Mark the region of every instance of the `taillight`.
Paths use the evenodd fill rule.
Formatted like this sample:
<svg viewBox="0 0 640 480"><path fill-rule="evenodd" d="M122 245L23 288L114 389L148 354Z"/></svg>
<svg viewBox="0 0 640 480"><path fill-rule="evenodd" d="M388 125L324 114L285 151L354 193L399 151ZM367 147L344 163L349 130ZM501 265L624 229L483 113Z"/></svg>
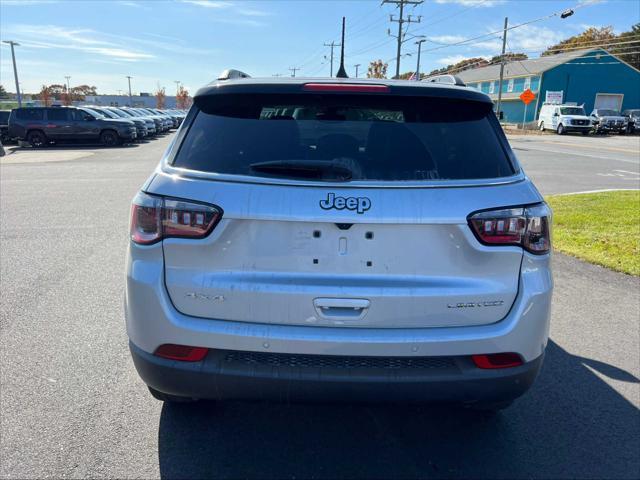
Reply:
<svg viewBox="0 0 640 480"><path fill-rule="evenodd" d="M477 368L484 369L494 369L511 368L523 365L522 357L516 353L500 353L481 355L472 355L472 359Z"/></svg>
<svg viewBox="0 0 640 480"><path fill-rule="evenodd" d="M139 191L132 203L130 229L131 240L136 243L146 245L154 243L164 238L204 238L211 232L222 216L222 211L215 206L187 201L150 195Z"/></svg>
<svg viewBox="0 0 640 480"><path fill-rule="evenodd" d="M551 247L551 209L543 203L535 206L485 211L470 215L468 221L473 231L480 242L486 245L513 245L520 246L533 254L544 254L549 252Z"/></svg>
<svg viewBox="0 0 640 480"><path fill-rule="evenodd" d="M167 359L189 362L197 362L203 360L208 353L208 349L203 347L195 347L182 345L168 344L162 344L154 353L154 355Z"/></svg>

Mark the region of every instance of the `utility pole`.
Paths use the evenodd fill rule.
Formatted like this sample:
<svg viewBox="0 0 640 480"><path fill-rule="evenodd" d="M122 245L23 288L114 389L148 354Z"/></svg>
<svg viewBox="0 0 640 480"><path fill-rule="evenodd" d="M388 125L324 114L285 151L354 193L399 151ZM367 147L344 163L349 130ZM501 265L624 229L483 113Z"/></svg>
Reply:
<svg viewBox="0 0 640 480"><path fill-rule="evenodd" d="M417 63L415 75L416 79L416 81L420 81L420 69L421 49L421 45L427 40L423 38L415 42L418 46L418 50Z"/></svg>
<svg viewBox="0 0 640 480"><path fill-rule="evenodd" d="M361 65L362 64L355 64L354 66L356 70L355 77L356 78L358 78L358 70Z"/></svg>
<svg viewBox="0 0 640 480"><path fill-rule="evenodd" d="M67 95L69 103L70 105L71 103L71 97L70 86L70 82L69 82L71 77L67 75L68 76L65 76L67 88Z"/></svg>
<svg viewBox="0 0 640 480"><path fill-rule="evenodd" d="M340 43L336 43L333 41L330 43L324 43L324 46L329 47L331 48L330 59L330 77L333 77L333 69L334 49L336 47L341 46L341 44Z"/></svg>
<svg viewBox="0 0 640 480"><path fill-rule="evenodd" d="M132 97L131 88L131 76L126 76L127 80L128 78L129 96L129 100L130 102L129 107L133 107Z"/></svg>
<svg viewBox="0 0 640 480"><path fill-rule="evenodd" d="M18 104L18 107L21 108L22 106L22 100L21 96L17 70L14 50L14 46L20 46L20 44L11 40L7 40L2 42L8 44L9 44L11 48L12 60L13 64L14 76L16 88L16 92Z"/></svg>
<svg viewBox="0 0 640 480"><path fill-rule="evenodd" d="M292 75L290 76L295 77L296 75L296 71L301 70L301 68L299 67L292 67L288 70L292 72Z"/></svg>
<svg viewBox="0 0 640 480"><path fill-rule="evenodd" d="M405 5L415 6L423 3L423 0L383 0L382 4L395 4L399 9L399 18L394 20L394 15L390 15L390 22L398 22L398 32L397 36L391 34L389 29L388 32L389 35L397 39L396 73L394 78L399 78L400 70L401 51L402 45L405 41L404 36L406 32L403 33L403 23L420 23L421 19L419 15L416 21L410 14L405 20L404 15L404 9Z"/></svg>
<svg viewBox="0 0 640 480"><path fill-rule="evenodd" d="M500 119L501 105L503 80L504 72L506 41L508 25L508 17L505 17L504 23L504 27L502 43L502 50L500 64L500 70L498 90L498 94L497 107L496 111L499 121Z"/></svg>

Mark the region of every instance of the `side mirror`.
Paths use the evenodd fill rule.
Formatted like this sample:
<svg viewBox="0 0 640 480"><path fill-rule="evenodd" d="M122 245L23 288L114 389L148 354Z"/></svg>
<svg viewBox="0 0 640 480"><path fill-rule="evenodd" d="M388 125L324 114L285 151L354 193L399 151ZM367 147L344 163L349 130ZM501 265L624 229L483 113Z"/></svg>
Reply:
<svg viewBox="0 0 640 480"><path fill-rule="evenodd" d="M558 111L557 113L556 111L553 115L554 117L558 117L559 115Z"/></svg>

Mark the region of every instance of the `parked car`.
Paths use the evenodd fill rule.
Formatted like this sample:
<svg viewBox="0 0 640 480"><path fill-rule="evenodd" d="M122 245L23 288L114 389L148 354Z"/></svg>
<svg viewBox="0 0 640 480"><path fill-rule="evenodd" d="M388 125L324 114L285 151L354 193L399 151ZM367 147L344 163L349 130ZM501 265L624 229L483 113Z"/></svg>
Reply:
<svg viewBox="0 0 640 480"><path fill-rule="evenodd" d="M149 131L147 125L145 121L141 119L134 118L119 112L106 107L99 107L93 106L91 107L83 107L107 118L116 119L123 119L132 121L136 125L137 137L139 139L143 139L149 135Z"/></svg>
<svg viewBox="0 0 640 480"><path fill-rule="evenodd" d="M156 124L156 128L159 133L163 133L168 131L170 127L170 122L165 118L155 113L142 108L132 108L128 110L136 112L140 115L145 116L152 119Z"/></svg>
<svg viewBox="0 0 640 480"><path fill-rule="evenodd" d="M625 118L627 122L627 133L633 133L640 130L640 109L627 109L622 112L622 114Z"/></svg>
<svg viewBox="0 0 640 480"><path fill-rule="evenodd" d="M98 141L106 146L115 146L125 142L131 142L137 138L136 126L133 122L122 119L118 120L106 118L90 110L76 107L27 107L12 110L9 121L9 132L10 136L29 142L33 147L42 147L54 142L91 142Z"/></svg>
<svg viewBox="0 0 640 480"><path fill-rule="evenodd" d="M610 132L615 133L626 133L627 127L627 119L618 112L610 109L594 109L590 115L592 119L596 133L606 133Z"/></svg>
<svg viewBox="0 0 640 480"><path fill-rule="evenodd" d="M584 135L588 135L592 128L592 124L590 119L586 114L583 107L572 105L545 104L542 105L539 115L538 122L539 129L543 131L549 129L554 131L561 136L567 132L580 132Z"/></svg>
<svg viewBox="0 0 640 480"><path fill-rule="evenodd" d="M148 112L144 112L136 108L122 107L121 109L127 113L131 115L136 116L152 123L153 123L155 129L155 133L158 134L162 133L167 130L164 123L159 117L150 115Z"/></svg>
<svg viewBox="0 0 640 480"><path fill-rule="evenodd" d="M8 126L10 111L6 110L0 110L0 142L6 143L10 140L8 130Z"/></svg>
<svg viewBox="0 0 640 480"><path fill-rule="evenodd" d="M133 200L126 268L125 318L134 364L154 397L167 402L199 399L276 398L289 400L358 399L369 401L450 401L481 409L502 409L531 386L542 363L548 336L552 288L550 208L520 166L493 112L490 97L470 88L431 83L367 79L253 79L221 80L198 91L187 124Z"/></svg>
<svg viewBox="0 0 640 480"><path fill-rule="evenodd" d="M141 110L145 111L154 116L156 116L161 119L164 123L164 124L166 131L169 131L172 127L173 129L173 121L170 116L167 115L162 113L158 110L157 110L150 108L142 108Z"/></svg>

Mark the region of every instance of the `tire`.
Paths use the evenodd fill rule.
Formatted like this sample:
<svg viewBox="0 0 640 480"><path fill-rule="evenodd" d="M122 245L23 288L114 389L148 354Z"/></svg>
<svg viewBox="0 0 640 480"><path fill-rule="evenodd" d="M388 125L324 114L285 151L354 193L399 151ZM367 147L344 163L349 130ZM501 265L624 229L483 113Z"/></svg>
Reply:
<svg viewBox="0 0 640 480"><path fill-rule="evenodd" d="M112 130L104 130L100 135L100 140L101 144L107 147L113 147L119 145L120 141L118 134Z"/></svg>
<svg viewBox="0 0 640 480"><path fill-rule="evenodd" d="M167 394L154 389L148 386L149 391L154 398L160 401L171 403L193 403L197 401L197 399L187 397L183 397Z"/></svg>
<svg viewBox="0 0 640 480"><path fill-rule="evenodd" d="M544 131L545 130L544 123L545 122L540 122L539 129L540 131Z"/></svg>
<svg viewBox="0 0 640 480"><path fill-rule="evenodd" d="M47 145L47 137L42 131L38 130L33 130L28 133L26 137L27 142L34 148L41 148Z"/></svg>
<svg viewBox="0 0 640 480"><path fill-rule="evenodd" d="M563 125L561 124L559 124L557 128L556 133L559 135L564 135L565 131L565 129Z"/></svg>

